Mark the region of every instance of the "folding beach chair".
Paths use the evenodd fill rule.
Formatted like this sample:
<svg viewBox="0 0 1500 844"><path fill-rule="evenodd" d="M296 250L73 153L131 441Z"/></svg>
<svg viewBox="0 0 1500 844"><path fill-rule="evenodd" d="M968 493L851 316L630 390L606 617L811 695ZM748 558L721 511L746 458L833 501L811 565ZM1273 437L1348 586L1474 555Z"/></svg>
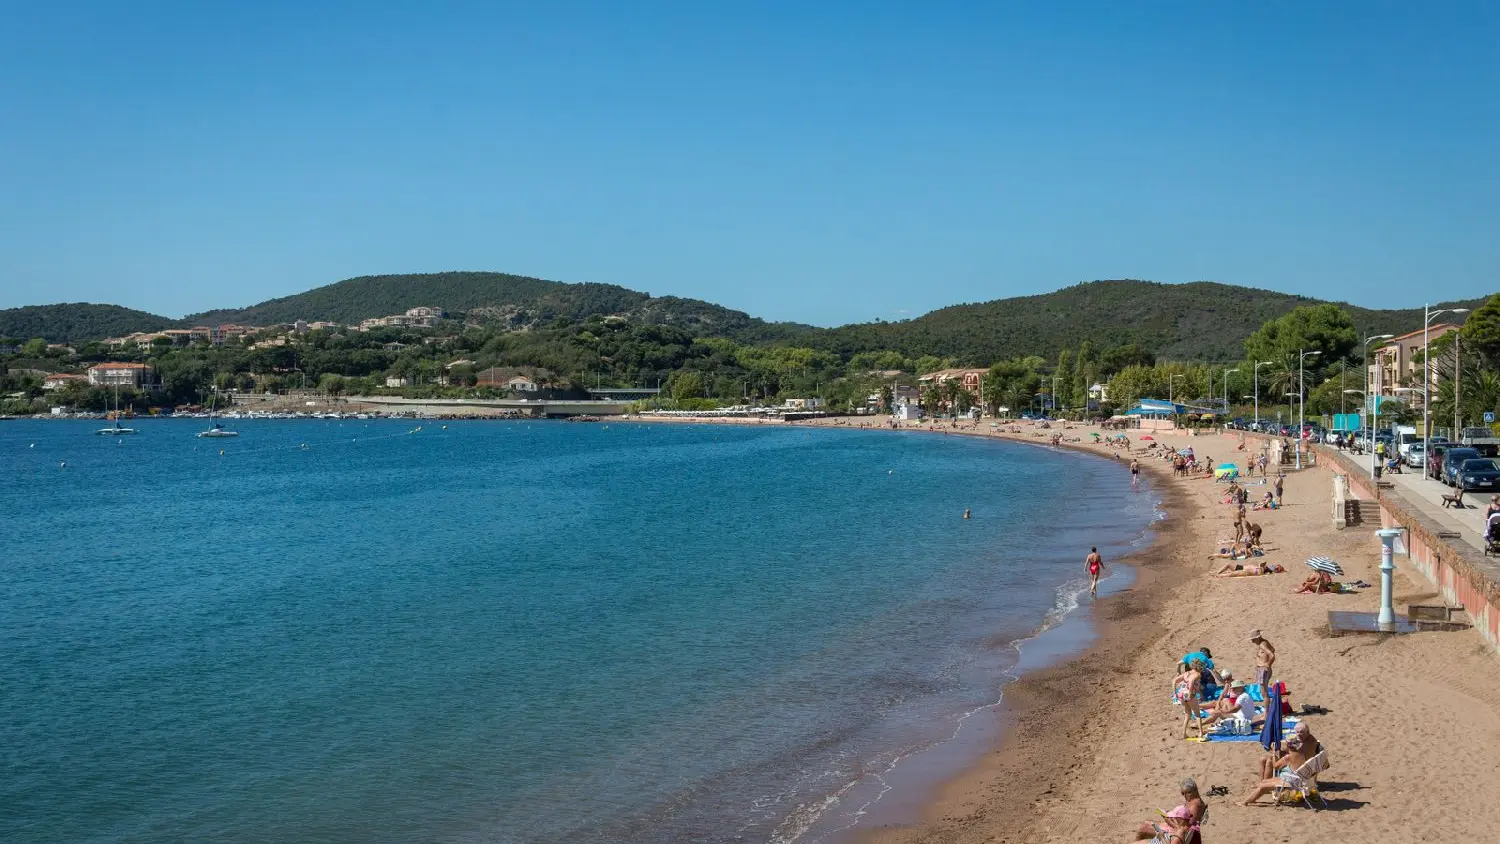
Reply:
<svg viewBox="0 0 1500 844"><path fill-rule="evenodd" d="M1317 808L1312 802L1315 798L1320 805L1326 807L1326 802L1321 796L1317 787L1317 776L1329 768L1326 747L1294 771L1286 771L1279 776L1284 785L1275 789L1273 795L1276 805L1302 803L1311 808Z"/></svg>

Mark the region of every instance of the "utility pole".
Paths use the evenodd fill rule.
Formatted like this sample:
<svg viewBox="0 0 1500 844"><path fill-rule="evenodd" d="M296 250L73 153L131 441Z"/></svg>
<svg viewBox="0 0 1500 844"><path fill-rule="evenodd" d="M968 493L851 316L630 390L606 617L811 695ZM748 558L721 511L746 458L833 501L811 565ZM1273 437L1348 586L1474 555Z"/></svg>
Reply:
<svg viewBox="0 0 1500 844"><path fill-rule="evenodd" d="M1462 442L1462 434L1460 404L1461 382L1461 358L1460 335L1456 332L1454 337L1455 363L1454 390L1454 428L1450 439L1454 442Z"/></svg>

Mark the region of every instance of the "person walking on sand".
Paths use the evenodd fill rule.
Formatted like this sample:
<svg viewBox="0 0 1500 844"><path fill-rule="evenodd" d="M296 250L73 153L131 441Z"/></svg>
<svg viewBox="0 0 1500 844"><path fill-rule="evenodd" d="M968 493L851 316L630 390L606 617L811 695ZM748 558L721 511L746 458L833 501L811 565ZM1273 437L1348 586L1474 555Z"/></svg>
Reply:
<svg viewBox="0 0 1500 844"><path fill-rule="evenodd" d="M1255 682L1262 687L1263 700L1267 701L1271 700L1270 689L1274 664L1277 656L1275 647L1262 634L1259 629L1250 631L1250 641L1257 646L1255 674Z"/></svg>
<svg viewBox="0 0 1500 844"><path fill-rule="evenodd" d="M1090 577L1091 587L1091 596L1097 597L1097 587L1103 567L1102 558L1097 551L1097 547L1091 547L1091 551L1086 560L1086 566Z"/></svg>

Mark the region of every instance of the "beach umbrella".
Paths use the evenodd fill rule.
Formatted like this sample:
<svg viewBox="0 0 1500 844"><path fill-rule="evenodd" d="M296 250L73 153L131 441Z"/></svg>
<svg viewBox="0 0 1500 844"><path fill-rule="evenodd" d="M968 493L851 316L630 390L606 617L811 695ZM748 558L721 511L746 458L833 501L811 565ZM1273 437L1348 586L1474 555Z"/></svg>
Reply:
<svg viewBox="0 0 1500 844"><path fill-rule="evenodd" d="M1280 684L1272 684L1268 691L1266 704L1265 719L1259 742L1269 751L1274 746L1278 751L1281 747L1283 730L1283 718L1281 701Z"/></svg>
<svg viewBox="0 0 1500 844"><path fill-rule="evenodd" d="M1325 556L1318 556L1306 560L1305 564L1314 570L1327 573L1334 576L1343 576L1344 573L1338 564L1330 558Z"/></svg>

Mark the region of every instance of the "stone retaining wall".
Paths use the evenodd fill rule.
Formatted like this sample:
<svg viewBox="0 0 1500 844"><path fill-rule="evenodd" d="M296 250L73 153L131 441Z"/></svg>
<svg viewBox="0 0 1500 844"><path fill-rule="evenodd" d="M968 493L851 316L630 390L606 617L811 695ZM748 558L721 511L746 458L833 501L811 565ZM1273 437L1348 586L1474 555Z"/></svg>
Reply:
<svg viewBox="0 0 1500 844"><path fill-rule="evenodd" d="M1399 489L1378 489L1350 456L1326 447L1316 446L1325 465L1346 479L1352 494L1360 499L1377 501L1380 506L1382 528L1396 527L1405 528L1404 542L1409 553L1409 563L1423 574L1440 592L1448 605L1463 605L1478 631L1493 648L1500 649L1500 566L1461 540L1446 538L1441 535L1446 530L1411 505ZM1374 525L1362 525L1357 529L1374 530ZM1378 550L1379 540L1372 535L1372 542ZM1397 557L1398 567L1408 560Z"/></svg>

